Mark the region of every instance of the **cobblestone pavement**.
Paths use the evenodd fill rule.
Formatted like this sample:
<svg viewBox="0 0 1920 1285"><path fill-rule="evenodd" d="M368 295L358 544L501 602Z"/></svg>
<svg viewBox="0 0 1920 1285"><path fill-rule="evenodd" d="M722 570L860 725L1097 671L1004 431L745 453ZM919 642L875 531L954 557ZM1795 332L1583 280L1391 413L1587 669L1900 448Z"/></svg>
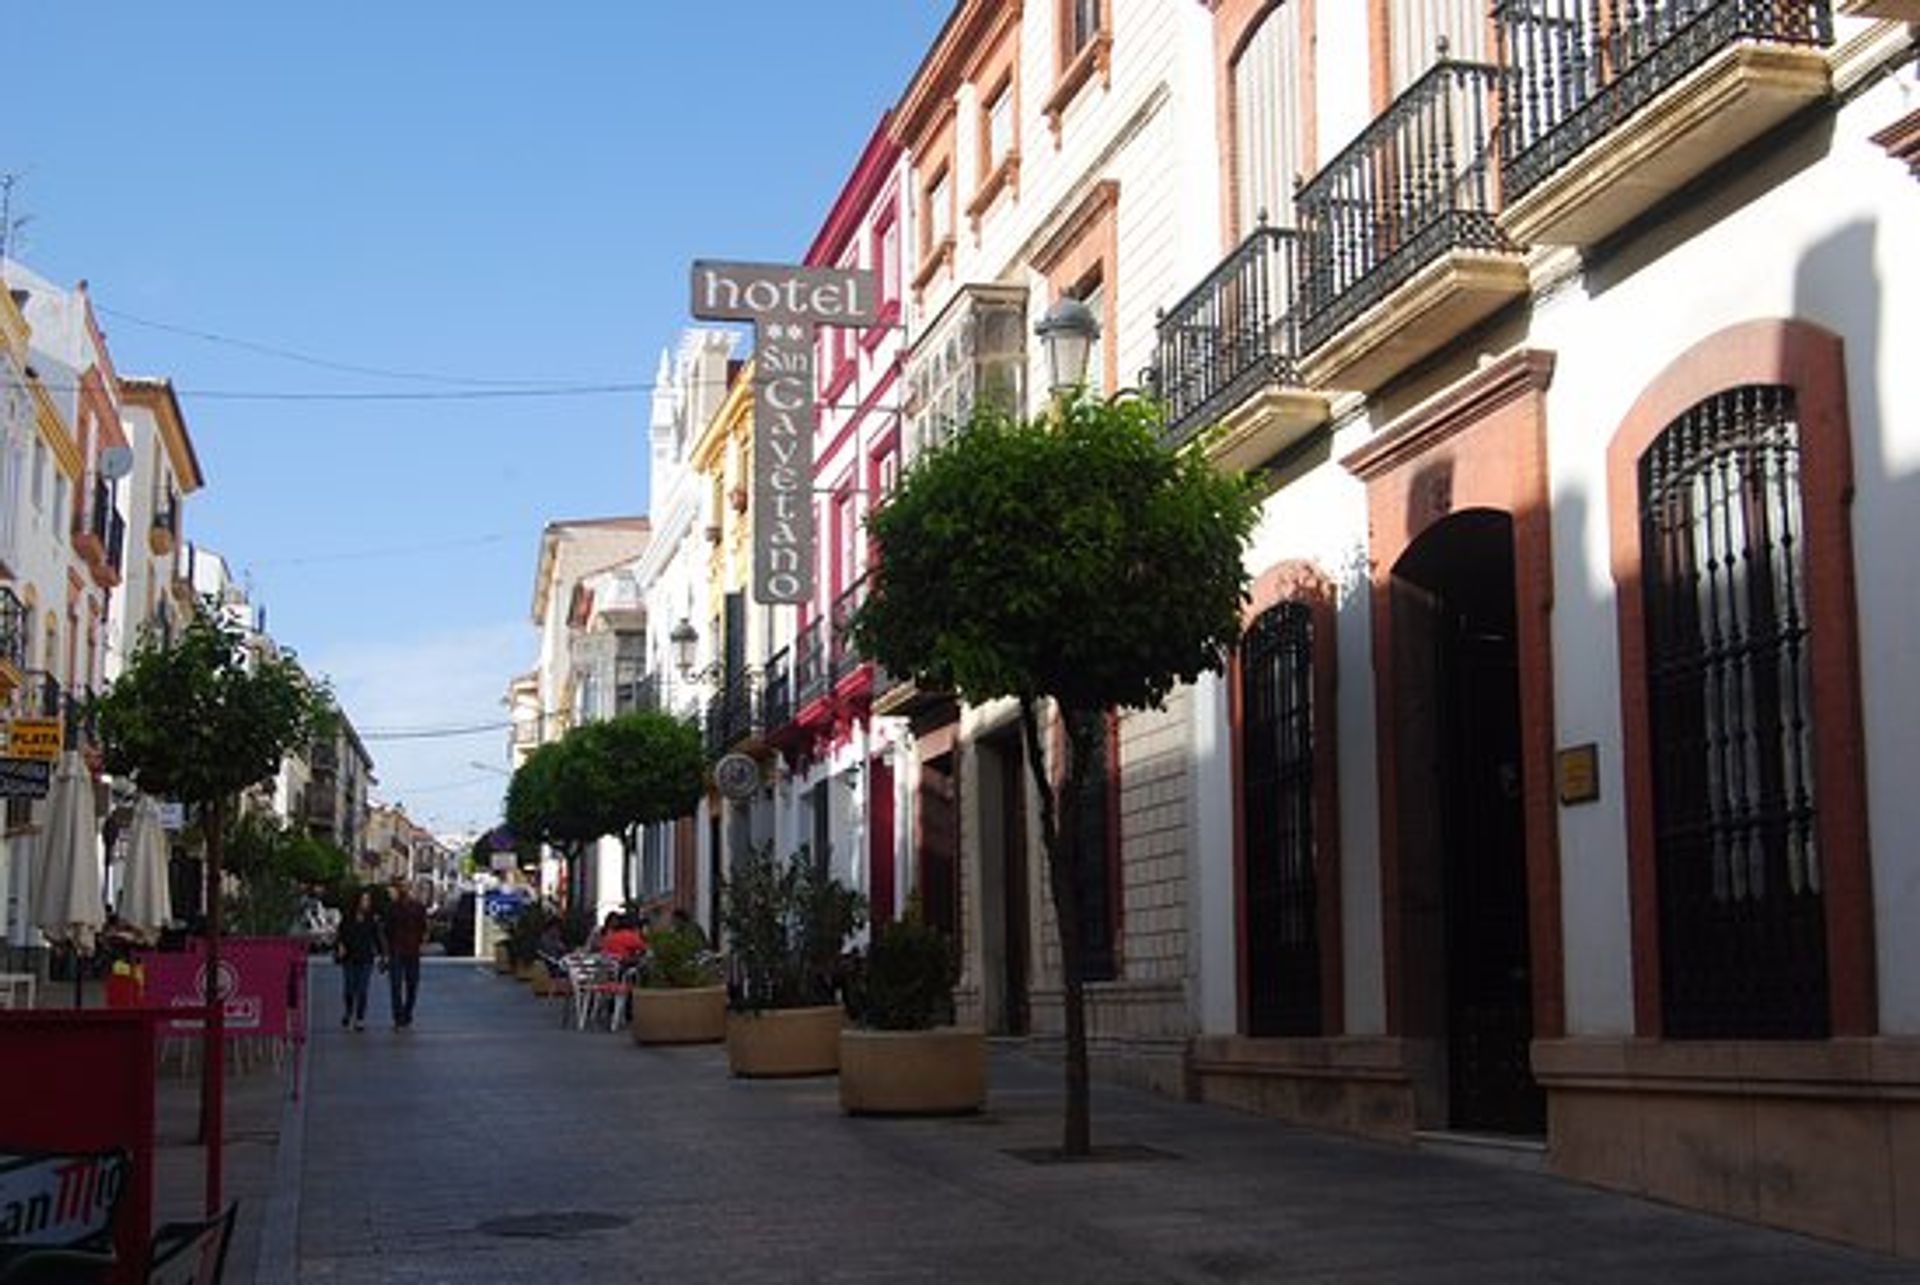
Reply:
<svg viewBox="0 0 1920 1285"><path fill-rule="evenodd" d="M839 1114L833 1079L750 1083L729 1078L721 1049L643 1050L621 1035L563 1030L559 1006L481 968L451 961L426 969L416 1027L398 1033L382 1018L363 1033L341 1031L330 970L316 974L316 1025L304 1119L282 1139L280 1174L298 1178L298 1211L267 1217L259 1281L327 1285L367 1282L1098 1282L1463 1283L1632 1282L1806 1285L1920 1280L1919 1266L1584 1188L1541 1175L1300 1130L1235 1113L1097 1085L1095 1142L1134 1149L1135 1159L1035 1165L1009 1153L1058 1141L1058 1069L1005 1049L996 1052L990 1112L970 1120L854 1121Z"/></svg>

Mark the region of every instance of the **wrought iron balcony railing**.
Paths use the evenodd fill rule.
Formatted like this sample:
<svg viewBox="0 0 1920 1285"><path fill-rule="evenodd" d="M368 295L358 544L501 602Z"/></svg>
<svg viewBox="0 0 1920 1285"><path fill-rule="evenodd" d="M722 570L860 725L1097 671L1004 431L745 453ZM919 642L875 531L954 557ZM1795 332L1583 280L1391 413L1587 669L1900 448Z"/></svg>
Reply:
<svg viewBox="0 0 1920 1285"><path fill-rule="evenodd" d="M1496 0L1493 10L1504 74L1501 120L1503 185L1509 202L1528 192L1641 107L1723 49L1743 39L1826 47L1834 40L1831 0L1548 0Z"/></svg>
<svg viewBox="0 0 1920 1285"><path fill-rule="evenodd" d="M1293 230L1261 225L1214 269L1212 273L1160 318L1151 385L1166 408L1165 441L1176 446L1236 405L1263 384L1292 384L1299 343L1294 307L1298 294L1298 238Z"/></svg>
<svg viewBox="0 0 1920 1285"><path fill-rule="evenodd" d="M1304 354L1333 336L1431 262L1455 249L1511 250L1497 224L1490 103L1501 73L1490 65L1450 61L1442 45L1440 60L1298 193L1296 205L1304 251L1300 345Z"/></svg>
<svg viewBox="0 0 1920 1285"><path fill-rule="evenodd" d="M762 697L765 725L769 731L780 728L792 720L794 712L792 660L791 648L782 648L769 658L765 670Z"/></svg>
<svg viewBox="0 0 1920 1285"><path fill-rule="evenodd" d="M866 582L863 576L838 596L832 604L830 618L829 668L832 681L837 682L854 669L861 659L853 640L852 625L854 616L865 597Z"/></svg>
<svg viewBox="0 0 1920 1285"><path fill-rule="evenodd" d="M796 638L793 649L793 680L796 705L802 705L824 694L829 682L828 659L826 639L827 620L817 617L804 626Z"/></svg>
<svg viewBox="0 0 1920 1285"><path fill-rule="evenodd" d="M24 670L28 633L27 609L21 599L9 587L0 587L0 664L5 664L16 670Z"/></svg>
<svg viewBox="0 0 1920 1285"><path fill-rule="evenodd" d="M752 672L744 668L725 671L719 689L709 700L706 712L705 727L706 746L710 755L716 757L729 751L756 731L758 707L756 686Z"/></svg>

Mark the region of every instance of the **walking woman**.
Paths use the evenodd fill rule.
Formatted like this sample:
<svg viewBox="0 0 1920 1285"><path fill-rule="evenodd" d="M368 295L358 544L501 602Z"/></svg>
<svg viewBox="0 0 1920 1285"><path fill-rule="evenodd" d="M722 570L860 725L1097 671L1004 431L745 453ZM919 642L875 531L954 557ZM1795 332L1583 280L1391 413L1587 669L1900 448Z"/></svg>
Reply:
<svg viewBox="0 0 1920 1285"><path fill-rule="evenodd" d="M376 960L383 960L386 952L381 919L375 909L371 892L363 889L338 927L335 954L343 969L344 991L344 1008L340 1025L363 1031L370 979Z"/></svg>

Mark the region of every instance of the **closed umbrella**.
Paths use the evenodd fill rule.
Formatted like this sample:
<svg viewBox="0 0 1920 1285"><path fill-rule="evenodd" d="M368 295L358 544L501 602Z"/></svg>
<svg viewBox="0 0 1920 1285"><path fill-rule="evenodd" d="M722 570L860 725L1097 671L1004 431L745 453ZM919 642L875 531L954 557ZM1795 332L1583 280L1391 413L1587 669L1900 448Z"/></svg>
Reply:
<svg viewBox="0 0 1920 1285"><path fill-rule="evenodd" d="M118 909L121 920L137 939L150 944L173 918L168 875L168 844L157 802L143 794L136 803L128 832L122 895Z"/></svg>
<svg viewBox="0 0 1920 1285"><path fill-rule="evenodd" d="M53 942L69 946L75 953L76 997L80 991L78 956L91 953L96 933L105 924L99 853L99 833L94 804L94 786L77 750L64 753L51 785L48 797L49 817L33 878L33 922Z"/></svg>

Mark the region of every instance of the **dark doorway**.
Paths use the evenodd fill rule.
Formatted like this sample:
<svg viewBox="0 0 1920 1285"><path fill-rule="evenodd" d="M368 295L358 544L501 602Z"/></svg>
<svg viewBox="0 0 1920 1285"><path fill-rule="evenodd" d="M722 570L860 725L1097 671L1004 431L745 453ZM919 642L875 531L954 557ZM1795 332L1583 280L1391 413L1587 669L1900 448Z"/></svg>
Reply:
<svg viewBox="0 0 1920 1285"><path fill-rule="evenodd" d="M957 861L959 845L957 783L954 772L954 757L951 751L929 757L921 761L917 797L918 822L916 827L918 884L925 921L944 932L956 946L960 943L958 910Z"/></svg>
<svg viewBox="0 0 1920 1285"><path fill-rule="evenodd" d="M1545 1099L1530 1072L1529 1045L1533 1034L1512 523L1505 513L1477 510L1454 515L1425 532L1396 564L1392 586L1403 895L1410 1030L1440 1034L1446 1049L1447 1125L1456 1129L1537 1135L1545 1129Z"/></svg>
<svg viewBox="0 0 1920 1285"><path fill-rule="evenodd" d="M980 778L978 819L981 842L983 981L987 1028L996 1034L1023 1035L1029 1032L1029 962L1030 920L1028 896L1024 755L1017 728L978 741Z"/></svg>
<svg viewBox="0 0 1920 1285"><path fill-rule="evenodd" d="M868 796L867 855L870 914L875 926L891 921L895 910L895 825L894 775L889 760L881 755L869 759L867 780Z"/></svg>

